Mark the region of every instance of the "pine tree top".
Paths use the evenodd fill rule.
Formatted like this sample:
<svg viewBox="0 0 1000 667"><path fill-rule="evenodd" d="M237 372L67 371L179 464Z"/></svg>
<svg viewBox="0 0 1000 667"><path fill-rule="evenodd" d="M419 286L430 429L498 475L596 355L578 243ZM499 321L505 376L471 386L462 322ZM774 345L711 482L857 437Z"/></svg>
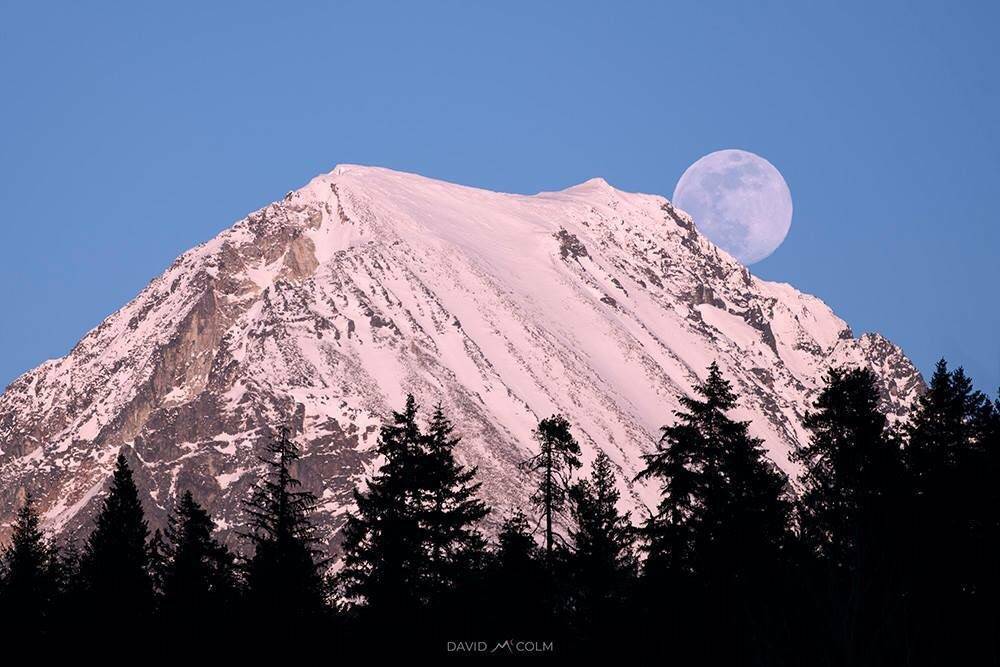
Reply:
<svg viewBox="0 0 1000 667"><path fill-rule="evenodd" d="M244 503L250 529L243 537L258 545L263 542L299 541L309 546L311 553L319 556L319 551L311 546L317 542L316 529L310 518L318 500L311 491L301 489L301 482L293 475L292 466L301 458L298 446L291 437L288 428L282 428L266 446L267 456L261 456L257 458L265 467L265 473L254 487L249 500Z"/></svg>
<svg viewBox="0 0 1000 667"><path fill-rule="evenodd" d="M117 457L110 487L102 502L101 510L96 519L96 526L87 543L87 550L92 553L106 548L115 549L120 548L133 551L144 550L149 534L149 530L131 468L123 451Z"/></svg>

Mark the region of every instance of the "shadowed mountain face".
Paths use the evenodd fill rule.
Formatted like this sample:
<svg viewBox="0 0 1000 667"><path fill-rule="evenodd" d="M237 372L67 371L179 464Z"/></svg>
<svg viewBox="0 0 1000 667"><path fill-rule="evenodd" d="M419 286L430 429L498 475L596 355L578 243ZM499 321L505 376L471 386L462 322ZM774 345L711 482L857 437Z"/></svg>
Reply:
<svg viewBox="0 0 1000 667"><path fill-rule="evenodd" d="M353 490L374 463L371 453L381 421L411 391L426 408L440 401L464 438L458 452L465 463L477 464L488 501L499 508L523 504L525 481L516 467L534 448L531 432L539 419L558 412L568 416L588 462L602 449L615 463L624 497L633 507L652 506L657 490L631 482L678 402L715 359L742 399L736 416L753 421L752 432L765 439L774 463L794 474L788 455L806 438L800 423L830 365L870 365L882 377L884 408L900 415L923 387L918 373L897 347L875 333L857 338L820 300L782 284L764 282L698 234L692 221L661 197L620 192L598 178L561 192L524 196L489 192L382 169L342 165L185 254L127 305L92 331L64 358L45 363L16 380L0 398L0 538L5 537L17 505L28 489L37 495L47 528L70 536L87 530L118 451L125 446L153 524L161 523L177 495L190 488L231 540L242 523L241 504L260 469L257 456L272 429L288 424L304 451L297 475L321 500L320 524L333 549Z"/></svg>

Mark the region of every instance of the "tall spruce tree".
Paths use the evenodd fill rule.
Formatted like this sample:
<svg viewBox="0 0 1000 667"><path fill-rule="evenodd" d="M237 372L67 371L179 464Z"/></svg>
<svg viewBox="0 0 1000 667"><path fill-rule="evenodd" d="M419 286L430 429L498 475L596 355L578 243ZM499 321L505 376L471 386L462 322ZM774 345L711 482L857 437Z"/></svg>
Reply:
<svg viewBox="0 0 1000 667"><path fill-rule="evenodd" d="M394 618L420 607L420 577L424 553L419 511L419 502L422 491L417 472L423 465L423 438L417 420L418 409L414 397L409 395L402 412L392 412L391 421L382 425L374 452L383 459L381 466L368 482L366 491L355 489L354 494L357 510L349 516L344 529L343 568L339 575L339 581L343 594L370 613Z"/></svg>
<svg viewBox="0 0 1000 667"><path fill-rule="evenodd" d="M184 491L169 518L163 541L164 545L161 591L161 607L164 617L172 623L182 622L195 629L204 628L206 619L224 618L226 609L234 603L236 590L233 568L233 556L225 546L213 538L215 525L209 514L195 501L190 491Z"/></svg>
<svg viewBox="0 0 1000 667"><path fill-rule="evenodd" d="M877 379L872 370L866 369L831 369L813 410L803 422L812 435L808 444L796 455L803 468L798 516L802 540L828 571L816 592L834 591L827 608L840 610L831 619L836 630L831 639L839 660L852 664L880 663L899 653L900 630L895 621L901 617L898 572L907 555L901 548L903 469L900 447L888 430L886 417L880 412Z"/></svg>
<svg viewBox="0 0 1000 667"><path fill-rule="evenodd" d="M736 406L736 396L714 362L709 366L707 380L694 388L698 397L681 397L682 410L675 412L676 423L662 428L662 436L657 451L644 457L647 466L639 475L639 479L654 478L660 482L662 497L656 513L646 523L643 530L648 557L647 570L666 569L679 574L689 574L738 577L746 570L777 559L786 542L788 517L787 480L767 458L761 440L748 435L749 423L732 420L726 413Z"/></svg>
<svg viewBox="0 0 1000 667"><path fill-rule="evenodd" d="M974 569L978 591L975 609L979 610L978 617L987 637L992 639L990 650L995 661L1000 661L1000 568L996 567L1000 559L1000 484L995 483L1000 477L1000 396L980 416L982 439L977 448L977 457L981 464L977 469L977 476L972 482L979 494L980 519L974 528L975 541L973 547L976 556L971 564Z"/></svg>
<svg viewBox="0 0 1000 667"><path fill-rule="evenodd" d="M317 547L316 529L311 517L316 505L316 498L310 491L301 489L301 482L293 475L293 467L300 456L298 447L285 428L267 445L267 455L258 458L266 467L266 472L257 484L245 506L249 527L244 536L253 546L253 554L245 566L247 600L252 613L285 623L304 618L316 618L326 612L326 581L320 570L323 564L321 551Z"/></svg>
<svg viewBox="0 0 1000 667"><path fill-rule="evenodd" d="M59 591L58 554L42 533L39 519L32 496L28 493L14 523L10 544L0 554L0 624L11 631L16 630L22 638L25 634L34 635L43 633L51 622Z"/></svg>
<svg viewBox="0 0 1000 667"><path fill-rule="evenodd" d="M564 510L572 483L572 473L581 466L580 459L581 449L571 433L569 423L562 415L554 415L549 418L541 420L534 432L535 438L539 444L540 450L538 454L523 462L521 467L534 475L537 480L536 487L530 499L532 504L538 509L544 522L544 542L546 558L552 561L555 536L554 523L559 514Z"/></svg>
<svg viewBox="0 0 1000 667"><path fill-rule="evenodd" d="M943 359L937 365L927 390L920 398L904 429L906 462L912 496L906 566L909 593L907 609L913 643L911 653L928 662L942 661L954 652L953 646L979 644L993 631L977 626L984 610L979 602L996 566L986 564L998 555L991 547L988 528L993 501L989 489L995 488L995 479L982 474L990 469L988 448L992 403L976 389L961 367L951 373Z"/></svg>
<svg viewBox="0 0 1000 667"><path fill-rule="evenodd" d="M454 449L460 439L453 435L454 428L440 406L436 408L424 434L417 423L418 408L413 397L408 395L404 411L393 413L392 421L382 427L376 451L385 460L364 491L354 492L359 511L349 518L345 531L344 568L339 578L346 594L360 601L369 612L393 616L414 609L432 606L454 591L476 565L485 546L476 524L488 513L488 507L476 496L481 485L475 481L476 469L462 467L454 458Z"/></svg>
<svg viewBox="0 0 1000 667"><path fill-rule="evenodd" d="M954 471L978 439L979 417L989 404L985 396L972 388L972 383L961 368L951 373L945 360L941 359L937 363L927 390L920 397L905 427L907 464L915 490L920 495L934 494L936 481L934 475L944 475L949 471Z"/></svg>
<svg viewBox="0 0 1000 667"><path fill-rule="evenodd" d="M522 574L536 568L534 564L539 561L538 547L531 533L529 521L523 512L517 510L505 519L498 534L497 547L493 558L495 567L510 574L508 581L512 582L522 578Z"/></svg>
<svg viewBox="0 0 1000 667"><path fill-rule="evenodd" d="M418 509L428 551L426 562L426 586L431 596L439 596L455 589L472 569L476 568L483 554L484 541L477 525L489 512L488 507L477 495L481 486L476 480L477 468L465 468L455 460L454 451L461 438L454 436L454 428L439 403L432 414L424 441L424 463L420 474L424 487L421 505Z"/></svg>
<svg viewBox="0 0 1000 667"><path fill-rule="evenodd" d="M706 380L695 387L696 396L681 396L682 409L675 412L676 422L663 428L657 451L644 457L647 465L638 477L659 481L662 501L641 529L646 554L643 606L658 625L674 630L673 637L656 636L677 646L677 654L684 660L699 658L717 662L761 659L747 650L751 643L761 637L759 616L768 609L771 590L777 588L787 540L788 511L787 480L766 457L761 441L749 435L749 424L731 419L727 413L736 406L736 396L715 363L710 364ZM713 641L715 636L726 636L725 642ZM662 603L664 595L670 596L671 604Z"/></svg>
<svg viewBox="0 0 1000 667"><path fill-rule="evenodd" d="M137 624L149 616L153 608L153 587L148 540L149 530L132 472L124 453L118 454L111 485L96 519L96 524L85 545L80 565L80 573L86 604L93 613L89 617L93 623L111 621L126 624Z"/></svg>
<svg viewBox="0 0 1000 667"><path fill-rule="evenodd" d="M803 468L799 517L803 540L835 567L849 569L857 566L864 543L876 526L892 519L888 513L899 490L902 477L902 461L898 446L890 437L885 416L880 412L877 379L870 369L833 369L828 372L825 386L815 404L815 409L804 418L804 425L811 433L811 439L796 456Z"/></svg>
<svg viewBox="0 0 1000 667"><path fill-rule="evenodd" d="M611 459L601 451L592 464L590 478L577 482L572 491L572 507L575 527L571 530L573 584L577 625L586 633L595 629L607 630L620 618L636 572L636 562L633 550L634 532L628 513L622 514L616 509L620 498Z"/></svg>
<svg viewBox="0 0 1000 667"><path fill-rule="evenodd" d="M540 596L548 589L549 575L543 557L532 533L530 523L524 513L518 510L504 519L498 534L497 543L488 560L485 598L491 602L484 610L488 628L499 638L505 639L514 636L542 636L550 620L548 605L538 604Z"/></svg>

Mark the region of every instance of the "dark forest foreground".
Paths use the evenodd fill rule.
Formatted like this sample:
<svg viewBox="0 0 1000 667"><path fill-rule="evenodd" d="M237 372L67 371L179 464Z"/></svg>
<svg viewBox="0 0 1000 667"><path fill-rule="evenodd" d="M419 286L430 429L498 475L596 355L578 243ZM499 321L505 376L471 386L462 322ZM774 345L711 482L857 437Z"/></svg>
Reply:
<svg viewBox="0 0 1000 667"><path fill-rule="evenodd" d="M571 424L557 414L538 423L536 454L521 465L535 483L526 490L522 510L492 517L502 526L491 540L482 530L491 509L480 499L476 471L455 460L456 428L438 407L423 421L412 398L382 428L377 445L380 467L355 494L356 505L341 534L340 561L334 568L319 547L311 518L317 499L295 479L298 449L289 434L278 431L261 461L267 470L246 502L243 548L236 554L214 538L214 522L190 491L181 496L164 531L150 532L124 449L92 531L84 544L58 544L44 535L29 494L0 561L0 621L6 650L103 652L128 647L159 654L364 656L489 655L650 656L675 664L797 665L896 665L997 664L1000 602L1000 406L973 388L970 378L940 362L926 392L903 424L889 424L880 410L874 375L866 370L834 369L804 423L811 440L795 455L802 472L794 484L766 457L763 443L727 416L738 400L714 363L694 397L684 397L640 476L660 488L661 503L645 517L620 513L617 469L602 453L584 469Z"/></svg>

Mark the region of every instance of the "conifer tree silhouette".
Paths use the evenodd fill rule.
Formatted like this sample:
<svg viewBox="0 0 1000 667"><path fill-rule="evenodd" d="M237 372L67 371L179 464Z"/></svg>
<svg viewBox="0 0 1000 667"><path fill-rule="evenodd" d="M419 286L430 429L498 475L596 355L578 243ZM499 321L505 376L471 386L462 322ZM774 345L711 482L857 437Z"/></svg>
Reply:
<svg viewBox="0 0 1000 667"><path fill-rule="evenodd" d="M681 396L682 410L675 412L676 423L664 427L657 451L644 457L647 466L639 475L640 479L656 478L661 485L662 497L657 513L649 519L643 529L648 557L647 570L662 568L685 574L739 575L741 567L756 567L761 561L775 558L785 544L788 515L787 480L766 457L761 440L749 436L748 423L733 420L726 415L737 403L729 381L723 378L716 363L709 365L707 380L694 388L700 398Z"/></svg>
<svg viewBox="0 0 1000 667"><path fill-rule="evenodd" d="M471 570L476 568L483 554L485 544L477 525L489 512L488 506L477 496L482 483L475 481L477 468L464 468L455 460L454 451L461 439L453 435L454 429L439 403L432 415L424 438L423 467L417 473L422 477L423 495L418 511L421 525L427 545L426 576L429 595L433 597L454 590Z"/></svg>
<svg viewBox="0 0 1000 667"><path fill-rule="evenodd" d="M197 630L213 619L217 622L235 602L236 593L233 556L226 547L212 537L215 525L208 513L195 501L190 491L185 491L170 515L164 537L161 610L166 620L173 623L184 623Z"/></svg>
<svg viewBox="0 0 1000 667"><path fill-rule="evenodd" d="M899 628L894 625L901 616L898 575L906 554L900 551L904 494L902 459L899 444L894 440L880 409L876 375L866 369L831 369L813 410L803 421L812 438L796 456L803 467L798 515L802 540L828 570L828 579L818 590L833 590L836 597L828 602L829 610L843 610L835 613L834 625L840 628L831 639L841 652L840 660L852 664L888 662L901 651Z"/></svg>
<svg viewBox="0 0 1000 667"><path fill-rule="evenodd" d="M866 536L860 522L870 520L882 521L889 518L881 514L876 520L874 510L884 513L901 477L902 463L896 444L890 440L885 416L879 411L879 398L875 375L868 369L834 369L828 372L825 386L815 404L815 410L806 416L804 424L812 433L811 441L796 455L805 468L802 477L803 491L800 504L800 518L803 537L813 548L838 568L856 567L862 538Z"/></svg>
<svg viewBox="0 0 1000 667"><path fill-rule="evenodd" d="M118 453L111 485L96 519L95 526L86 543L81 560L80 573L86 603L93 613L91 620L95 622L100 619L134 626L150 615L153 609L153 584L150 565L149 530L132 472L124 453Z"/></svg>
<svg viewBox="0 0 1000 667"><path fill-rule="evenodd" d="M454 592L466 576L477 567L485 545L476 524L488 513L488 507L476 496L481 485L475 481L476 469L463 467L454 459L454 449L459 440L440 406L435 408L425 433L421 432L417 420L418 407L411 394L402 412L393 413L392 422L382 426L376 452L385 460L363 491L354 492L359 510L350 517L345 528L344 561L340 582L347 595L355 598L370 612L395 616L412 609L429 607Z"/></svg>
<svg viewBox="0 0 1000 667"><path fill-rule="evenodd" d="M312 518L317 499L310 491L301 489L301 483L294 475L292 469L299 457L299 449L285 428L267 445L267 455L258 458L266 467L266 472L257 484L245 506L249 527L244 536L253 546L253 554L245 566L247 600L251 612L286 624L296 619L319 617L326 612L327 585L320 569L324 564Z"/></svg>
<svg viewBox="0 0 1000 667"><path fill-rule="evenodd" d="M977 446L973 478L970 484L977 490L979 511L976 516L977 520L973 527L974 540L972 546L974 556L970 564L976 579L977 592L972 612L977 616L980 636L987 638L987 646L981 650L995 661L1000 661L1000 568L996 567L1000 559L1000 484L995 483L1000 477L1000 396L979 417L981 439Z"/></svg>
<svg viewBox="0 0 1000 667"><path fill-rule="evenodd" d="M496 545L489 557L486 576L486 598L491 602L484 610L489 630L498 638L508 638L512 636L540 636L544 631L549 620L549 611L544 604L538 604L548 587L549 578L543 557L532 533L529 521L523 512L514 510L503 522L499 531Z"/></svg>
<svg viewBox="0 0 1000 667"><path fill-rule="evenodd" d="M574 605L577 624L585 637L595 633L610 632L624 611L624 605L636 572L636 562L633 550L634 532L628 513L619 513L617 507L620 497L611 460L601 451L593 462L589 479L579 481L572 489L572 511L575 527L571 530L573 583Z"/></svg>
<svg viewBox="0 0 1000 667"><path fill-rule="evenodd" d="M59 593L58 554L41 531L39 517L36 511L32 495L27 493L14 523L10 544L0 553L0 624L10 632L16 631L21 637L41 635L52 621L53 609Z"/></svg>
<svg viewBox="0 0 1000 667"><path fill-rule="evenodd" d="M732 420L727 413L735 407L737 398L715 362L711 363L706 379L695 387L696 397L680 396L682 409L675 412L675 423L662 427L662 436L656 451L644 457L647 465L637 478L659 481L662 501L640 530L647 557L644 566L644 605L653 618L663 617L660 622L675 631L678 646L704 646L699 658L722 662L749 658L742 643L765 605L764 592L773 585L788 539L787 480L766 457L761 441L748 435L749 423ZM725 642L710 642L713 633L729 637ZM674 604L665 606L656 598L670 595ZM694 659L694 655L679 654L680 659Z"/></svg>
<svg viewBox="0 0 1000 667"><path fill-rule="evenodd" d="M572 482L572 473L581 466L579 458L581 453L580 447L571 434L569 422L562 415L554 415L540 421L534 432L535 438L540 447L540 452L522 463L521 468L536 476L536 486L530 500L540 513L544 524L544 543L546 558L552 561L555 537L554 520L565 507Z"/></svg>
<svg viewBox="0 0 1000 667"><path fill-rule="evenodd" d="M439 404L422 430L414 397L382 427L376 449L380 465L365 487L354 491L358 507L345 526L340 590L357 613L332 615L312 513L317 500L295 478L298 448L285 431L268 445L264 475L245 505L253 554L243 565L245 589L237 585L232 554L213 537L214 522L189 491L179 497L164 530L150 538L139 493L125 454L121 452L93 529L79 555L71 542L56 548L44 537L32 495L20 507L9 544L0 550L0 624L23 640L49 635L83 641L107 626L119 631L115 641L131 643L182 627L185 633L214 632L232 615L284 633L305 628L327 631L352 621L358 650L437 654L447 640L476 637L510 648L512 639L555 640L559 653L590 656L637 654L684 663L876 665L989 664L998 660L1000 629L1000 404L977 392L961 368L951 371L943 360L905 421L892 427L880 408L882 382L868 369L832 369L804 424L811 438L793 457L801 466L800 497L792 502L788 484L744 423L729 418L737 398L715 364L676 414L638 477L658 483L662 495L655 511L637 531L619 508L614 465L599 452L586 479L571 483L581 455L566 420L558 416L541 421L536 432L541 451L521 465L533 476L529 499L546 531L540 548L528 519L516 510L503 521L494 546L486 550L480 524L490 510L479 497L478 469L461 465L455 457L460 438ZM637 580L632 536L639 535L647 557ZM388 627L394 632L388 647L378 643ZM567 542L556 534L556 524L568 528ZM148 622L157 607L165 624Z"/></svg>
<svg viewBox="0 0 1000 667"><path fill-rule="evenodd" d="M981 626L979 618L985 610L977 603L997 566L986 564L1000 554L990 545L989 525L996 517L994 499L989 490L995 487L995 479L983 474L991 469L988 444L993 405L981 392L976 391L961 367L951 373L943 359L938 362L928 388L920 397L904 428L906 464L912 496L905 565L909 595L906 609L915 643L910 651L929 664L955 655L954 646L981 643L989 630Z"/></svg>
<svg viewBox="0 0 1000 667"><path fill-rule="evenodd" d="M518 578L518 573L524 572L532 568L531 563L536 563L539 557L537 544L532 536L528 520L523 512L516 511L504 520L498 535L498 545L495 556L496 567L514 574L512 580Z"/></svg>
<svg viewBox="0 0 1000 667"><path fill-rule="evenodd" d="M375 451L384 461L369 481L364 492L356 488L354 494L357 510L349 516L344 529L343 568L338 577L343 594L365 609L367 613L396 618L419 607L424 549L419 510L422 488L416 472L423 466L423 438L417 420L417 404L410 394L402 412L393 412L390 421L382 425Z"/></svg>

